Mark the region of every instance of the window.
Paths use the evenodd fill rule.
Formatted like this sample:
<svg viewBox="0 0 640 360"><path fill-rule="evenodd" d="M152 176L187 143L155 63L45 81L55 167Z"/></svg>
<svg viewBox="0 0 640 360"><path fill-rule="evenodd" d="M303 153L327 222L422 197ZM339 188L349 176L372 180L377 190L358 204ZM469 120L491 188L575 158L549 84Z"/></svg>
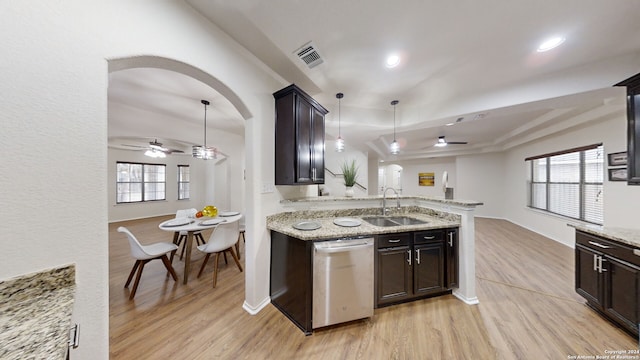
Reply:
<svg viewBox="0 0 640 360"><path fill-rule="evenodd" d="M117 162L117 188L116 192L117 198L116 203L125 203L160 200L165 200L165 186L166 172L165 174L166 165Z"/></svg>
<svg viewBox="0 0 640 360"><path fill-rule="evenodd" d="M529 207L572 218L598 224L603 224L603 196L604 158L602 144L597 144L560 152L532 157L525 159L530 170L528 203Z"/></svg>
<svg viewBox="0 0 640 360"><path fill-rule="evenodd" d="M178 165L178 200L185 199L190 199L190 182L189 169L189 165Z"/></svg>

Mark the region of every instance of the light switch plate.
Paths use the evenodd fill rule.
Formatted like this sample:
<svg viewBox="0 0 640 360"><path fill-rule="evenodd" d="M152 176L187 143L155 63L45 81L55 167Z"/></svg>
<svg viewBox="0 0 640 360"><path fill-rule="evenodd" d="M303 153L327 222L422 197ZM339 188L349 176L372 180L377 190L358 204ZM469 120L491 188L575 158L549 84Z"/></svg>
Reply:
<svg viewBox="0 0 640 360"><path fill-rule="evenodd" d="M275 187L273 183L267 182L263 182L262 184L261 193L272 193L275 191Z"/></svg>

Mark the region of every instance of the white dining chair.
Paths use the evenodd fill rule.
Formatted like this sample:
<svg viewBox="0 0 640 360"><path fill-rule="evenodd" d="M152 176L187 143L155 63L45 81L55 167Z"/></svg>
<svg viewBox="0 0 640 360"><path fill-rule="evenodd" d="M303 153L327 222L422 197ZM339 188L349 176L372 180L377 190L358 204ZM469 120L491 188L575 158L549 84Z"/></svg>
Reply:
<svg viewBox="0 0 640 360"><path fill-rule="evenodd" d="M180 231L177 239L176 244L179 248L182 243L182 249L180 253L180 260L182 260L185 252L186 246L186 241L188 237L188 231ZM178 210L175 217L176 219L181 218L185 218L194 217L197 212L195 208L188 209ZM198 231L193 233L194 239L195 237L197 245L201 245L206 243L201 232Z"/></svg>
<svg viewBox="0 0 640 360"><path fill-rule="evenodd" d="M238 242L236 242L235 246L237 255L239 259L241 258L240 245L240 239L242 236L243 242L244 243L246 243L245 234L245 218L243 214L241 218L239 221L239 229Z"/></svg>
<svg viewBox="0 0 640 360"><path fill-rule="evenodd" d="M132 256L136 261L130 273L124 288L129 286L134 274L137 270L136 278L132 289L129 298L131 301L133 299L137 290L144 266L150 261L156 259L160 259L174 280L177 281L177 276L167 256L167 253L174 252L178 249L177 245L165 242L160 242L147 245L142 245L132 233L126 227L119 227L117 231L126 234L129 241Z"/></svg>
<svg viewBox="0 0 640 360"><path fill-rule="evenodd" d="M228 251L232 256L241 273L243 269L241 265L234 249L234 245L237 243L239 234L239 224L237 220L231 223L224 223L217 226L206 244L198 246L197 249L207 254L206 255L197 277L200 277L209 259L211 254L215 254L213 280L213 286L215 289L217 282L217 277L219 261L219 257L221 253L226 254Z"/></svg>

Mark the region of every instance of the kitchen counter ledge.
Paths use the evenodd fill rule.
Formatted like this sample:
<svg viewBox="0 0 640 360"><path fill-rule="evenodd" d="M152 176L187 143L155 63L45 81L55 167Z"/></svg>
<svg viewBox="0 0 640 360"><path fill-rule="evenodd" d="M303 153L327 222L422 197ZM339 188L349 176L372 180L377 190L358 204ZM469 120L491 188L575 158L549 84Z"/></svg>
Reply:
<svg viewBox="0 0 640 360"><path fill-rule="evenodd" d="M67 354L70 325L75 293L75 265L67 265L61 267L0 281L0 359L6 360L21 359L65 359Z"/></svg>
<svg viewBox="0 0 640 360"><path fill-rule="evenodd" d="M363 220L361 225L356 227L344 227L333 224L333 220L342 217L348 217L359 218L373 216L381 216L379 208L371 208L313 211L300 211L280 213L267 217L267 227L271 230L303 240L321 240L369 235L395 233L443 228L460 227L460 216L415 206L403 207L399 210L395 209L387 216L406 216L426 221L426 224L390 226L386 227L375 226ZM315 221L321 224L321 228L314 230L296 230L292 225L301 221Z"/></svg>
<svg viewBox="0 0 640 360"><path fill-rule="evenodd" d="M382 195L364 195L366 196L344 197L330 196L308 197L288 199L281 200L281 203L312 202L310 203L314 203L352 201L366 201L371 200L382 201L383 197ZM483 203L475 200L453 199L446 199L442 197L419 196L415 195L399 195L400 200L406 199L407 200L423 200L445 204L472 207L483 205ZM387 200L391 205L396 200L396 196L391 194L387 196Z"/></svg>
<svg viewBox="0 0 640 360"><path fill-rule="evenodd" d="M586 224L568 224L568 226L573 227L578 230L595 235L636 247L640 248L640 230L614 227L609 227Z"/></svg>

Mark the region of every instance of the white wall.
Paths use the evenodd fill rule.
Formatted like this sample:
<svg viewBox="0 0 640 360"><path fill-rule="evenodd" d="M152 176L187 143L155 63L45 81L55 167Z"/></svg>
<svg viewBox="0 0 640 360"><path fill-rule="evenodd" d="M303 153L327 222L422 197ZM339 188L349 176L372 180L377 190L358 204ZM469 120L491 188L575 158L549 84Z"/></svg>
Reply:
<svg viewBox="0 0 640 360"><path fill-rule="evenodd" d="M476 207L475 216L495 217L504 218L504 204L505 200L504 181L506 170L504 162L504 153L489 153L470 156L459 156L456 161L457 176L456 187L454 187L454 198L475 200L483 202L483 205Z"/></svg>
<svg viewBox="0 0 640 360"><path fill-rule="evenodd" d="M437 197L444 197L442 182L442 176L444 171L448 171L448 185L457 191L457 179L456 158L434 158L430 159L406 161L396 163L403 167L402 182L403 195L419 195ZM418 182L418 173L434 173L434 186L420 186Z"/></svg>
<svg viewBox="0 0 640 360"><path fill-rule="evenodd" d="M560 133L513 148L500 154L483 154L458 158L458 184L463 197L484 201L486 205L476 208L477 215L504 218L569 246L574 246L575 230L567 226L572 220L529 209L527 205L527 171L524 159L528 157L601 142L604 144L605 154L626 150L626 118L623 111L613 117L581 125L571 130ZM640 224L637 220L637 215L640 211L640 202L634 199L640 199L640 186L629 186L624 182L610 182L606 180L607 173L605 168L604 199L604 220L605 226L640 229ZM502 174L499 178L494 174Z"/></svg>
<svg viewBox="0 0 640 360"><path fill-rule="evenodd" d="M0 58L0 117L0 140L4 170L0 178L0 196L2 200L0 232L7 239L24 239L26 228L44 236L32 236L26 241L12 241L0 265L0 280L69 263L76 263L76 295L72 321L82 324L81 345L70 353L73 359L108 359L108 215L109 161L107 153L107 95L109 62L115 59L143 56L153 56L180 61L216 78L228 90L223 94L236 96L234 104L246 105L247 181L246 309L257 309L268 301L269 245L264 216L278 209L274 194L260 194L259 185L265 179L273 180L273 139L261 139L273 131L273 92L286 85L225 34L200 16L183 2L142 0L133 2L122 0L103 1L71 0L60 2L34 0L2 2L0 14L0 41L3 45L3 54Z"/></svg>

